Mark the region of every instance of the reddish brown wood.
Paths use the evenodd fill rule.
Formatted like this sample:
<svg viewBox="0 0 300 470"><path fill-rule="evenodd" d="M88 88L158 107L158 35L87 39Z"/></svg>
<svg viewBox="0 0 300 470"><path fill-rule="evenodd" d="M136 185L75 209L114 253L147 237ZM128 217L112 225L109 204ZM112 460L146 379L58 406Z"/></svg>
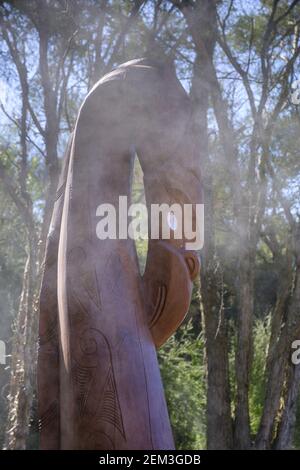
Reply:
<svg viewBox="0 0 300 470"><path fill-rule="evenodd" d="M190 101L177 79L171 66L155 64L143 59L124 64L100 80L87 96L80 110L73 135L70 140L60 181L48 239L40 301L40 338L38 382L40 425L40 448L48 449L173 449L173 440L157 360L155 346L162 345L183 320L189 305L193 278L200 268L196 255L184 249L184 240L150 240L144 279L139 274L134 242L130 240L99 240L96 235L96 209L103 201L118 206L119 195L130 195L133 145L138 155L144 172L147 204L154 202L201 202L201 189Z"/></svg>

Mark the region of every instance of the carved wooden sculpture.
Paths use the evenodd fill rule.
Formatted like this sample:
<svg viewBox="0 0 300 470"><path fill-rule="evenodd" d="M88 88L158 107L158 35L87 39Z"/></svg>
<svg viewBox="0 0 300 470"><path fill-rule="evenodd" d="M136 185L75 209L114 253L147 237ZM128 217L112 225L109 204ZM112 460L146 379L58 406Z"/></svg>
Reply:
<svg viewBox="0 0 300 470"><path fill-rule="evenodd" d="M198 258L193 252L185 250L185 240L150 240L144 278L140 277L133 239L99 240L96 235L96 207L103 202L118 206L119 194L130 197L133 147L137 153L143 169L147 205L154 203L201 203L201 190L197 150L192 128L192 114L190 101L170 65L158 65L142 59L124 64L100 80L87 96L80 110L74 132L69 143L61 176L48 239L40 301L40 342L38 370L38 384L40 427L40 448L45 449L173 449L173 441L155 350L173 333L185 316L189 306L193 278L198 272Z"/></svg>

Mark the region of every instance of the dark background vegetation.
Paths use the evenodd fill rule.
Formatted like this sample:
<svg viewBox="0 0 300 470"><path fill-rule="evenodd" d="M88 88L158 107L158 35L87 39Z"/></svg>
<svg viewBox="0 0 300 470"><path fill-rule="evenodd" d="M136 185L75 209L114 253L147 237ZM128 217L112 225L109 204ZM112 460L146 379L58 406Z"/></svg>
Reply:
<svg viewBox="0 0 300 470"><path fill-rule="evenodd" d="M179 78L192 98L201 143L199 155L205 193L205 246L201 253L202 266L201 277L196 284L189 314L184 325L158 353L176 444L180 449L225 448L287 449L300 446L300 407L299 399L300 367L291 363L292 342L300 337L300 235L299 178L300 108L292 98L299 73L300 1L283 0L225 1L201 0L156 1L72 0L15 0L0 2L0 294L0 339L7 343L7 366L0 365L0 438L2 447L8 449L37 448L36 415L36 368L38 307L37 300L45 240L64 148L83 97L100 77L122 62L147 55L173 58ZM136 167L135 190L137 198L141 190L141 170ZM139 256L143 262L147 247L139 245Z"/></svg>

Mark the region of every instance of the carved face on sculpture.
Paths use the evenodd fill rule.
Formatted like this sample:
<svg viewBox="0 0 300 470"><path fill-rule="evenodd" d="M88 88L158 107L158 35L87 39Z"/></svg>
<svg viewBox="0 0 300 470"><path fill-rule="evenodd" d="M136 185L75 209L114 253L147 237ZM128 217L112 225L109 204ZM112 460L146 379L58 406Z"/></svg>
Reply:
<svg viewBox="0 0 300 470"><path fill-rule="evenodd" d="M196 224L202 221L197 219L196 205L202 202L201 186L198 178L183 167L180 172L169 171L166 175L162 175L154 181L150 181L145 178L145 189L147 204L167 204L170 208L174 207L174 212L163 213L160 220L159 239L152 239L150 233L146 268L143 278L143 282L150 328L156 347L160 346L174 333L185 317L189 307L193 283L199 272L200 264L197 252L186 248L188 242L191 243L191 239L187 240L184 229L187 224L195 229L195 239L198 235L199 229ZM167 230L165 234L171 236L164 239L164 226ZM149 227L150 232L153 227ZM184 210L188 207L189 211Z"/></svg>

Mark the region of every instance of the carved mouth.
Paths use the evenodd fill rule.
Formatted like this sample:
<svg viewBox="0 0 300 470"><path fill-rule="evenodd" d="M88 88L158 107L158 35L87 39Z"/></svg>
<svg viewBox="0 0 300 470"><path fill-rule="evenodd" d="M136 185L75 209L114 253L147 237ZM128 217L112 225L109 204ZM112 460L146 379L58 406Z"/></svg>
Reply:
<svg viewBox="0 0 300 470"><path fill-rule="evenodd" d="M167 295L167 289L166 285L162 283L157 283L158 286L156 299L153 316L152 317L149 324L150 328L152 328L157 322L164 309L166 301Z"/></svg>

